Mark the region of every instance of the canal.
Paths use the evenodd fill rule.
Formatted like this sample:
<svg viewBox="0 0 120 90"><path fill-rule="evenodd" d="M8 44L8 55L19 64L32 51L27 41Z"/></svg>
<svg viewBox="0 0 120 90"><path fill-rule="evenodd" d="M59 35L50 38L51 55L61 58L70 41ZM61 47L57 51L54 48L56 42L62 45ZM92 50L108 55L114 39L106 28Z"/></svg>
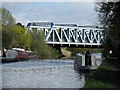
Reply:
<svg viewBox="0 0 120 90"><path fill-rule="evenodd" d="M78 72L75 70L74 69L74 60L70 59L65 59L67 60L58 59L52 60L46 59L48 60L33 60L17 62L3 63L2 66L2 88L81 88L84 86L86 79L86 75L87 77L88 73Z"/></svg>

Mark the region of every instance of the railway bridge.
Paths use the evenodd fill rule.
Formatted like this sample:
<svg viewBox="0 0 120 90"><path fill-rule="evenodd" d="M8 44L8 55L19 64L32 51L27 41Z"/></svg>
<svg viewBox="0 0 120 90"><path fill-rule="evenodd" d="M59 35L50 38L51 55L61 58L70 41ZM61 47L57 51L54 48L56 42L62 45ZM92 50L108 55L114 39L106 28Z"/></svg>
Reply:
<svg viewBox="0 0 120 90"><path fill-rule="evenodd" d="M27 28L28 26L27 32L28 30L32 32L33 32L33 29L36 29L38 33L40 30L44 31L45 37L45 42L50 45L56 46L67 47L81 47L98 48L103 46L101 45L103 41L103 30L95 27L79 26L78 26L75 24L56 24L54 25L53 23L49 22L45 23L47 22L42 23L38 22L40 23L28 23Z"/></svg>

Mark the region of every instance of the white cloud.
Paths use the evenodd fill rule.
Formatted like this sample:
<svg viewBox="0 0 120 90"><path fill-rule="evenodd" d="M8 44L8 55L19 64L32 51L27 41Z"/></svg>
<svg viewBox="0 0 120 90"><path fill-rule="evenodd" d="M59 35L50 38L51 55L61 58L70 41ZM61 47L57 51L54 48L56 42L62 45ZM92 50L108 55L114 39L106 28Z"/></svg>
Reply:
<svg viewBox="0 0 120 90"><path fill-rule="evenodd" d="M95 2L95 0L2 0L2 2Z"/></svg>
<svg viewBox="0 0 120 90"><path fill-rule="evenodd" d="M24 17L27 15L23 14L18 14L20 15L14 15L12 16L16 19L16 23L20 23L24 25L28 25L27 24L28 19Z"/></svg>
<svg viewBox="0 0 120 90"><path fill-rule="evenodd" d="M18 3L16 2L12 3L12 2L10 3L6 2L8 3L3 3L3 6L9 10L10 10L12 14L16 19L17 22L20 22L25 25L29 22L27 21L52 21L56 23L75 23L79 25L90 25L95 24L96 19L94 9L94 3L91 2L87 3L82 2L76 3L77 2L71 3L41 3L42 2L34 3L27 2Z"/></svg>

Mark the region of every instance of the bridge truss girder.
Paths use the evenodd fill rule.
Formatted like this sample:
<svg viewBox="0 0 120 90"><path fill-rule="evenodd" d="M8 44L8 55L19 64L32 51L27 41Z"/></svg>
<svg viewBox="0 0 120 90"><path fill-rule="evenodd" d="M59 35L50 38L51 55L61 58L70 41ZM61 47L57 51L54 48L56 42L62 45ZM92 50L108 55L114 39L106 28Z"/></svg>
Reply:
<svg viewBox="0 0 120 90"><path fill-rule="evenodd" d="M92 47L93 46L101 46L101 45L103 41L103 30L96 28L87 28L71 27L54 27L50 28L46 27L40 27L36 26L38 27L29 27L28 30L30 30L32 33L32 28L36 28L38 33L39 31L43 30L45 34L45 39L46 43L52 45L50 44L57 45L67 45L72 46L70 45L75 45L77 46L82 45L86 46L87 45Z"/></svg>

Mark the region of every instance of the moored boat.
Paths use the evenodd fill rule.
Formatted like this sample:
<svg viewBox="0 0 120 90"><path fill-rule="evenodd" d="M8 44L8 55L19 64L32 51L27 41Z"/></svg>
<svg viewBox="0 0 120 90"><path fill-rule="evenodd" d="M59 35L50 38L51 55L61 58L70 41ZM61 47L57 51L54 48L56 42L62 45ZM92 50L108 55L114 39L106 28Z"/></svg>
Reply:
<svg viewBox="0 0 120 90"><path fill-rule="evenodd" d="M83 54L79 54L81 53L77 54L74 62L74 67L79 70L96 70L97 68L100 64L97 64L97 58L94 54L90 54L89 58L85 58L87 57Z"/></svg>
<svg viewBox="0 0 120 90"><path fill-rule="evenodd" d="M3 54L1 58L2 60L2 62L7 62L18 61L27 60L36 56L35 55L32 51L30 51L20 48L13 48L10 50L4 50L6 51L3 50L2 54Z"/></svg>

